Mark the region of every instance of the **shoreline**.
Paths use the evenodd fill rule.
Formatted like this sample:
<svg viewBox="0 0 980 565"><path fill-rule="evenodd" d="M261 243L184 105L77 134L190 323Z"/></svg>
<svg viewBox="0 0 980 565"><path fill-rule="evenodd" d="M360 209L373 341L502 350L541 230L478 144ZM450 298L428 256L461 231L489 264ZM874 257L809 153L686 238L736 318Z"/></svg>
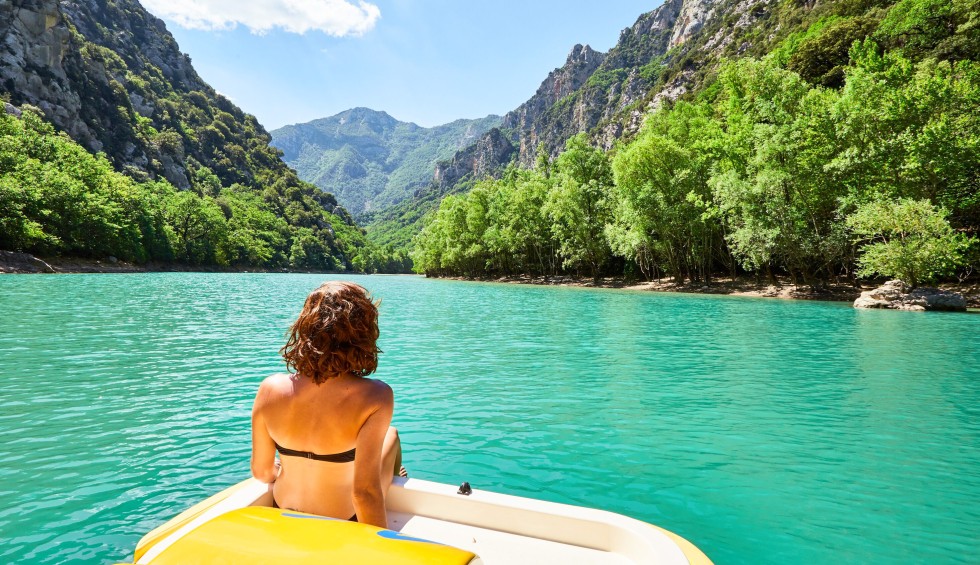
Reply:
<svg viewBox="0 0 980 565"><path fill-rule="evenodd" d="M621 277L604 277L597 283L590 277L566 276L551 277L509 276L484 278L450 277L432 277L438 279L477 282L490 282L510 284L524 284L544 286L566 286L588 288L628 290L655 292L725 295L790 300L809 300L851 303L865 291L877 288L878 284L863 284L857 287L846 284L829 285L826 289L815 291L808 286L795 286L788 277L777 277L778 285L767 282L758 283L754 277L717 277L709 284L688 281L679 284L669 279L628 283ZM964 296L969 310L980 309L980 281L975 280L964 284L944 283L936 287L942 290L956 292Z"/></svg>
<svg viewBox="0 0 980 565"><path fill-rule="evenodd" d="M179 272L220 273L289 273L312 274L342 274L344 272L311 270L267 269L256 267L239 267L199 266L165 263L150 263L140 265L112 258L104 260L65 257L43 258L20 252L0 251L0 275L7 274L90 274L109 273L116 274L139 273Z"/></svg>
<svg viewBox="0 0 980 565"><path fill-rule="evenodd" d="M788 277L777 277L778 284L759 282L753 277L716 277L709 285L687 281L679 285L668 278L655 281L626 282L622 277L604 277L596 283L592 278L567 275L548 277L534 277L521 275L477 278L459 277L431 277L436 279L548 286L569 286L589 288L738 296L795 300L812 300L842 302L852 302L864 291L874 289L877 284L867 284L856 287L845 284L831 285L820 291L813 291L809 286L794 286ZM187 272L216 273L287 273L339 275L351 273L308 270L245 268L152 263L141 265L120 261L58 257L54 258L41 258L25 253L0 251L0 274L65 274ZM980 309L980 279L961 284L947 283L938 285L940 289L960 293L966 298L968 310Z"/></svg>

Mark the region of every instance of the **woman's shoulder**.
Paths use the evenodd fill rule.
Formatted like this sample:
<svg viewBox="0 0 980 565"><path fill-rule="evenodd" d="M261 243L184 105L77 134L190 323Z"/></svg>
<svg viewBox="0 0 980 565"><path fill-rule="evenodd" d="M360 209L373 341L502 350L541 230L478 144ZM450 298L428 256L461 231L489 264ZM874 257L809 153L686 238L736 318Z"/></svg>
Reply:
<svg viewBox="0 0 980 565"><path fill-rule="evenodd" d="M258 392L258 397L269 396L280 396L288 393L293 387L292 381L296 376L288 373L275 373L265 378L260 384Z"/></svg>
<svg viewBox="0 0 980 565"><path fill-rule="evenodd" d="M361 388L366 396L379 403L389 403L393 402L393 390L388 384L381 380L363 377L359 379Z"/></svg>
<svg viewBox="0 0 980 565"><path fill-rule="evenodd" d="M271 387L272 388L290 386L291 382L295 375L290 373L274 373L265 378L260 385L261 388Z"/></svg>

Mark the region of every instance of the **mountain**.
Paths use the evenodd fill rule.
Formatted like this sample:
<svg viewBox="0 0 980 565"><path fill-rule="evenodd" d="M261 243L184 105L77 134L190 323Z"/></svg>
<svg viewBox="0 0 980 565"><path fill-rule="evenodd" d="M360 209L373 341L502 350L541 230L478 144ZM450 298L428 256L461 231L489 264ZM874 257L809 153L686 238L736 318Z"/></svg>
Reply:
<svg viewBox="0 0 980 565"><path fill-rule="evenodd" d="M363 235L333 196L299 180L270 144L271 138L254 116L245 113L202 80L161 21L150 14L135 0L0 0L0 94L10 108L27 105L38 108L43 118L92 153L103 153L115 169L139 183L163 181L182 191L190 190L199 196L201 205L221 207L227 224L222 230L241 250L221 253L216 249L199 257L198 261L278 267L290 264L291 249L313 246L318 250L302 261L304 267L349 268L358 247L364 244ZM277 219L272 223L265 221L269 253L248 253L258 219L268 213ZM61 252L74 248L62 245L47 252ZM175 260L191 260L177 252Z"/></svg>
<svg viewBox="0 0 980 565"><path fill-rule="evenodd" d="M490 129L499 125L501 118L493 115L474 120L460 119L444 125L428 128L396 120L386 113L364 108L355 108L330 117L276 129L271 132L273 145L282 150L284 161L298 172L300 178L336 195L343 206L356 216L386 208L412 196L413 192L425 186L431 181L435 164L474 142Z"/></svg>
<svg viewBox="0 0 980 565"><path fill-rule="evenodd" d="M820 18L855 16L876 8L876 0L836 2L780 2L776 0L668 0L657 9L640 15L633 25L622 30L617 44L606 53L595 51L587 45L574 45L563 65L550 72L530 99L503 117L499 128L492 129L477 141L436 165L431 185L417 192L413 200L376 215L367 227L370 239L404 246L419 229L418 221L447 194L466 192L475 179L498 175L510 162L525 168L533 166L541 150L551 159L559 154L573 135L586 133L592 144L607 150L635 135L647 114L660 106L696 96L714 78L720 60L764 55L782 40Z"/></svg>
<svg viewBox="0 0 980 565"><path fill-rule="evenodd" d="M768 1L696 0L669 0L659 8L641 15L632 26L623 30L616 45L606 53L596 51L587 45L574 45L563 65L550 72L530 99L503 117L499 128L494 128L450 158L437 163L431 183L416 193L413 200L377 214L367 227L370 239L405 247L419 228L418 221L436 206L443 195L466 191L476 179L497 175L510 162L526 168L534 165L540 150L550 157L556 156L572 136L586 131L595 144L608 149L620 138L635 133L649 110L665 101L677 99L695 87L704 75L692 71L692 67L720 57L722 48L732 43L726 36L735 30L712 24L748 13L758 14L757 5L766 5ZM718 37L714 44L705 49L696 40L710 31Z"/></svg>
<svg viewBox="0 0 980 565"><path fill-rule="evenodd" d="M576 46L564 67L553 72L530 101L505 116L502 126L439 167L432 188L419 194L414 215L392 210L395 220L414 220L422 209L446 194L414 240L411 255L415 270L438 276L503 276L616 275L708 283L717 275L751 274L774 281L778 274L822 292L839 283L882 277L910 280L962 280L979 271L980 216L980 3L954 0L823 0L816 2L752 0L682 1L642 16L606 55ZM372 238L406 235L408 224L371 225Z"/></svg>
<svg viewBox="0 0 980 565"><path fill-rule="evenodd" d="M700 29L699 20L705 17L692 7L713 4L713 0L687 1L685 13L680 13L686 4L679 0L672 0L655 10L640 16L633 26L623 30L617 43L608 53L597 52L587 45L577 45L572 48L564 64L550 73L529 100L503 117L501 128L514 150L512 155L498 148L494 153L504 158L488 156L476 159L487 169L499 168L514 159L524 167L533 166L540 148L553 157L563 149L566 140L578 133L589 132L606 140L608 145L622 134L632 117L630 110L638 110L640 104L661 81L663 71L669 64L666 55ZM438 165L434 179L437 185L447 188L470 176L480 177L484 172L470 166L470 159L456 157ZM682 92L676 89L664 96L674 98ZM465 148L464 152L481 152L473 148ZM606 127L598 131L600 124Z"/></svg>

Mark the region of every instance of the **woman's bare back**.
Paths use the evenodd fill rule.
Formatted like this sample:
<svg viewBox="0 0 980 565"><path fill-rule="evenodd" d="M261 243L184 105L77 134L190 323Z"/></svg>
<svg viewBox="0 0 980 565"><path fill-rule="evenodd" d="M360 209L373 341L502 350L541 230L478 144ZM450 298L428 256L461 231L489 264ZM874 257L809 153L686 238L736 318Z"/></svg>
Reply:
<svg viewBox="0 0 980 565"><path fill-rule="evenodd" d="M281 454L281 470L275 481L273 492L275 500L280 507L339 518L349 518L356 513L354 498L356 470L365 473L364 465L372 460L380 464L378 449L384 437L362 437L362 429L370 436L373 432L364 425L381 412L381 419L387 412L386 429L390 421L391 405L391 389L381 381L351 376L337 376L318 385L298 375L276 374L262 382L256 401L256 413L263 422L272 443L286 449L323 455L340 454L355 449L354 462L337 463Z"/></svg>

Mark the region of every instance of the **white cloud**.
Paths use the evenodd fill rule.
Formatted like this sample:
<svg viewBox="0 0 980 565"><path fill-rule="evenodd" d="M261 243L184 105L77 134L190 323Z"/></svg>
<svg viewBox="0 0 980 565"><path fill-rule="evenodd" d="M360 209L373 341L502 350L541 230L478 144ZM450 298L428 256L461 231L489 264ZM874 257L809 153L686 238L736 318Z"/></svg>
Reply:
<svg viewBox="0 0 980 565"><path fill-rule="evenodd" d="M143 5L155 15L172 21L185 28L204 30L229 30L241 24L257 34L264 34L276 28L301 35L313 29L338 37L350 35L359 36L372 29L381 14L377 5L360 0L355 3L348 0L141 0Z"/></svg>

